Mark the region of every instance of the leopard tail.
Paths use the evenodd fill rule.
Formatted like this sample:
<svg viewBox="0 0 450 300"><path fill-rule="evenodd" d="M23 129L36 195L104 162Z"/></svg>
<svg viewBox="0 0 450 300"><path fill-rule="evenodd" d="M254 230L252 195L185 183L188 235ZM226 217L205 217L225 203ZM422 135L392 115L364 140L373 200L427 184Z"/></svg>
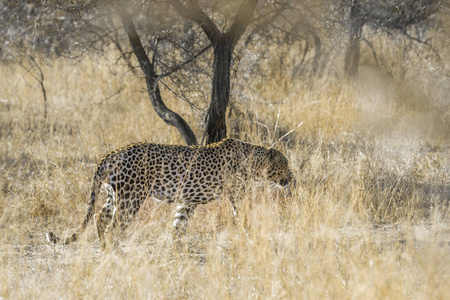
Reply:
<svg viewBox="0 0 450 300"><path fill-rule="evenodd" d="M76 241L80 235L84 232L89 222L93 215L94 211L95 204L98 193L99 194L101 183L95 177L94 180L91 193L90 198L88 205L88 210L82 223L78 230L70 236L63 239L57 236L52 232L48 232L46 236L49 242L55 244L62 244L67 245L72 242Z"/></svg>

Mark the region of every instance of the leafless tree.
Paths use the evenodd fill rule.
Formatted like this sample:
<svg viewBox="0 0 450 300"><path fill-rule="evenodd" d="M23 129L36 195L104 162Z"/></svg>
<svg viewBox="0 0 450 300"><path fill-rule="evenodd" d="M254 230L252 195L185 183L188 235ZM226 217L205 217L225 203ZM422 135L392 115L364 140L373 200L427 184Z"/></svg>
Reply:
<svg viewBox="0 0 450 300"><path fill-rule="evenodd" d="M357 75L360 57L360 43L363 39L363 35L362 31L364 26L367 26L375 31L380 30L388 32L393 32L402 34L408 38L420 43L428 43L420 37L414 37L409 33L409 29L413 27L419 27L421 32L428 27L430 18L440 10L444 5L443 1L435 0L422 0L418 1L412 0L393 0L385 1L379 0L375 1L363 0L352 0L351 2L345 1L341 3L345 9L349 4L348 30L349 40L345 55L345 74L349 79Z"/></svg>
<svg viewBox="0 0 450 300"><path fill-rule="evenodd" d="M201 69L196 71L211 76L211 97L205 120L205 143L211 143L223 139L227 134L225 113L230 100L230 73L232 62L233 50L251 21L259 0L248 0L207 3L200 4L197 0L185 1L159 1L155 0L143 1L115 1L107 2L92 0L81 0L69 2L58 0L44 2L32 1L1 5L0 12L6 29L0 37L6 38L5 48L0 49L2 56L12 58L18 48L35 49L50 55L61 55L76 59L89 51L104 52L105 45L114 44L121 53L121 57L133 69L130 53L136 57L146 81L147 89L151 102L157 114L168 124L176 127L187 144L196 144L197 140L192 130L181 116L164 105L159 86L167 79L180 89L178 95L183 97L183 84L192 80L193 75L187 76L183 71L195 64L195 59L212 48L213 52L212 70ZM9 37L7 33L8 27L14 29L17 39ZM203 36L196 29L194 25L199 26ZM127 52L127 43L133 52ZM179 52L185 61L179 61ZM216 20L220 14L221 21Z"/></svg>
<svg viewBox="0 0 450 300"><path fill-rule="evenodd" d="M251 21L254 11L259 0L242 0L237 12L231 25L226 31L221 31L214 22L202 9L197 0L190 0L185 6L179 0L170 0L170 2L178 13L183 17L198 24L202 29L211 43L214 50L213 73L211 103L206 116L206 142L207 144L219 141L227 136L226 121L226 109L228 105L230 96L230 79L231 61L234 48L240 38Z"/></svg>

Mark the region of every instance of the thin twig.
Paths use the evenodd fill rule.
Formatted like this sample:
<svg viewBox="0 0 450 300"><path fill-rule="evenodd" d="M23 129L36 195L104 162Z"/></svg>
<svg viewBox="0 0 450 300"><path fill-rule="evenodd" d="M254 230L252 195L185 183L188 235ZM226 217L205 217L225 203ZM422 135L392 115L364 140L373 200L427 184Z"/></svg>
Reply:
<svg viewBox="0 0 450 300"><path fill-rule="evenodd" d="M168 72L158 75L158 76L157 80L161 80L160 79L168 76L178 71L183 67L189 63L194 60L201 55L213 45L211 44L210 44L204 48L196 54L184 62L172 68L172 70Z"/></svg>
<svg viewBox="0 0 450 300"><path fill-rule="evenodd" d="M33 78L39 83L43 95L44 105L44 119L47 119L47 99L46 90L44 84L44 76L43 72L41 68L34 58L29 54L24 53L24 54L29 60L32 64L37 70L39 77L36 75L21 62L23 61L19 61L19 65Z"/></svg>
<svg viewBox="0 0 450 300"><path fill-rule="evenodd" d="M293 132L303 124L303 122L301 122L293 129L292 129L277 140L278 141L274 143L270 146L273 147L280 142L283 138L287 136Z"/></svg>

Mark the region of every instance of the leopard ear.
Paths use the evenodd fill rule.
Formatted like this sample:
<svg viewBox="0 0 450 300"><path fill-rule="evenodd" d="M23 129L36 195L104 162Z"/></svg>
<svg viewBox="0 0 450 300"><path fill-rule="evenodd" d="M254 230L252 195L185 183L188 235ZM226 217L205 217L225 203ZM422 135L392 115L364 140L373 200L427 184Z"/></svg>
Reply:
<svg viewBox="0 0 450 300"><path fill-rule="evenodd" d="M269 148L268 152L268 156L270 160L274 160L277 156L277 150L273 148Z"/></svg>

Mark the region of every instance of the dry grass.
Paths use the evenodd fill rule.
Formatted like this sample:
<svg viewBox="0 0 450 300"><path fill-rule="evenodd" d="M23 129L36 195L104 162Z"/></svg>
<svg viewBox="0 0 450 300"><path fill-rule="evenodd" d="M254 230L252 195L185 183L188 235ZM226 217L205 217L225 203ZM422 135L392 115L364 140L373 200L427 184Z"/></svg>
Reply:
<svg viewBox="0 0 450 300"><path fill-rule="evenodd" d="M145 94L141 92L142 82L127 75L123 80L110 74L103 62L87 59L76 66L59 60L45 68L49 115L47 120L42 119L43 103L37 84L19 68L0 66L3 76L0 84L0 298L208 298L292 298L368 299L372 298L443 299L450 295L450 233L449 210L450 188L450 147L444 130L440 131L415 109L391 100L402 99L381 80L368 79L355 87L336 80L326 79L314 86L291 83L267 82L240 107L247 117L241 121L237 135L249 141L270 145L286 132L303 122L279 148L288 155L297 180L297 188L288 199L263 187L256 187L241 198L239 223L234 225L227 200L211 203L197 209L184 239L188 249L179 253L172 251L171 226L174 210L173 205L147 203L121 243L125 255L102 254L91 225L81 240L68 246L52 246L43 239L48 230L70 235L84 217L95 162L109 150L133 142L145 140L158 143L182 143L176 131L167 127L154 113ZM190 107L166 94L167 104L178 109L191 125L199 122L190 115ZM441 112L440 127L448 128L448 111ZM105 100L121 87L121 94ZM416 124L417 116L424 117L423 123ZM198 134L203 129L193 127Z"/></svg>

